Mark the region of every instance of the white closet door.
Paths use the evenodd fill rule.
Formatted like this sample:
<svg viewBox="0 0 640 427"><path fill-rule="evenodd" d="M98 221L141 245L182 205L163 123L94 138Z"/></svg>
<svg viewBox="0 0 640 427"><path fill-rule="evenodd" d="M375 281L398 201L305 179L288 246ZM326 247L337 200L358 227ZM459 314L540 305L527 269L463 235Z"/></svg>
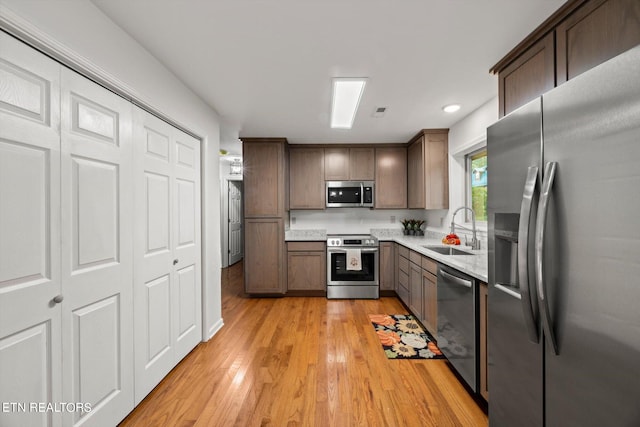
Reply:
<svg viewBox="0 0 640 427"><path fill-rule="evenodd" d="M201 339L201 262L200 229L200 146L198 141L139 108L134 108L134 136L135 222L134 250L135 376L136 403L140 402L160 381Z"/></svg>
<svg viewBox="0 0 640 427"><path fill-rule="evenodd" d="M171 136L172 130L170 125L134 106L135 125L134 130L135 230L134 239L134 317L135 355L135 400L137 405L174 366L171 302L172 298L171 286L173 278L172 227L172 207L174 174L172 164L173 157Z"/></svg>
<svg viewBox="0 0 640 427"><path fill-rule="evenodd" d="M69 70L62 69L62 117L61 198L62 220L62 280L65 299L62 315L63 333L63 397L68 402L83 402L91 404L92 412L64 414L64 425L116 425L133 407L133 381L132 242L133 191L132 172L132 105L123 99Z"/></svg>
<svg viewBox="0 0 640 427"><path fill-rule="evenodd" d="M174 322L173 326L176 350L176 363L180 360L200 342L202 336L201 297L201 236L200 147L198 140L174 128L175 178L175 188L173 204L174 214L173 240L174 264L174 283L172 305L174 316Z"/></svg>
<svg viewBox="0 0 640 427"><path fill-rule="evenodd" d="M60 309L68 303L57 304L52 300L61 293L59 244L60 234L60 97L60 66L27 46L0 32L0 402L28 405L23 409L14 405L9 412L0 411L0 426L60 426L60 413L30 411L30 403L54 403L62 401L61 376L61 338Z"/></svg>

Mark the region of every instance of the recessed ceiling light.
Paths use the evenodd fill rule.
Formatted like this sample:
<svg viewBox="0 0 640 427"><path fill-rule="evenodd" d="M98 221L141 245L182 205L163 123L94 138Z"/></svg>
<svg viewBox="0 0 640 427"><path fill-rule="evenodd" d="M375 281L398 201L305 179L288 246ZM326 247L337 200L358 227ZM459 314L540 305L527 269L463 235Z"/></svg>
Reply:
<svg viewBox="0 0 640 427"><path fill-rule="evenodd" d="M444 112L451 113L458 111L461 107L459 104L452 104L444 106L443 105L442 109Z"/></svg>
<svg viewBox="0 0 640 427"><path fill-rule="evenodd" d="M365 78L332 78L333 92L331 114L331 128L351 129L367 79Z"/></svg>

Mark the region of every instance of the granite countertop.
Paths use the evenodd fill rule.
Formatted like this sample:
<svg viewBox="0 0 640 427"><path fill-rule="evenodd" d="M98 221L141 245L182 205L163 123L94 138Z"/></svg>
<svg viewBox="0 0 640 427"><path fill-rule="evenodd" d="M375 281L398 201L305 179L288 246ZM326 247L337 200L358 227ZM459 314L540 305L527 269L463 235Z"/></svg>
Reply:
<svg viewBox="0 0 640 427"><path fill-rule="evenodd" d="M473 250L469 247L461 245L455 248L475 254L473 255L444 255L425 248L422 246L434 246L449 247L449 245L443 245L441 240L423 236L405 236L401 234L392 237L377 236L380 241L393 241L434 260L478 279L486 283L488 280L488 256L486 248L478 250Z"/></svg>
<svg viewBox="0 0 640 427"><path fill-rule="evenodd" d="M432 259L438 262L451 267L485 282L488 282L488 260L486 247L480 250L472 251L470 247L462 246L455 246L456 248L473 253L475 255L443 255L423 247L424 246L448 246L442 244L440 239L436 238L436 233L427 232L427 236L403 236L402 230L384 229L371 229L371 234L379 239L379 241L390 241L395 242ZM327 232L323 229L307 229L303 230L287 230L285 233L285 241L325 241L327 237Z"/></svg>

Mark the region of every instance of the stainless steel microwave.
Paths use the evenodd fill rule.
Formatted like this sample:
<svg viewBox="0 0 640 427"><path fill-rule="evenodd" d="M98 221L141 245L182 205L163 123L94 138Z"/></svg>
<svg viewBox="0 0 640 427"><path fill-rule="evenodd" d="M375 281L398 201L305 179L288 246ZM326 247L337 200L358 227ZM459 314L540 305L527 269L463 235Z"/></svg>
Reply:
<svg viewBox="0 0 640 427"><path fill-rule="evenodd" d="M330 208L339 207L374 207L374 181L326 181L326 207Z"/></svg>

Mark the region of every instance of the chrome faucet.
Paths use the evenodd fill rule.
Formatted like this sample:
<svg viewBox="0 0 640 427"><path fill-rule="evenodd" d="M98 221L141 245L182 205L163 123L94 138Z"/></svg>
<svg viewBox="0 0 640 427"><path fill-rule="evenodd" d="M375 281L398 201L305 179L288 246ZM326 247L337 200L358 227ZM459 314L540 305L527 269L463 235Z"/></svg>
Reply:
<svg viewBox="0 0 640 427"><path fill-rule="evenodd" d="M464 206L455 210L452 217L451 226L451 234L454 234L456 225L455 222L455 217L457 213L461 210L468 210L471 212L472 222L472 233L471 250L480 250L480 242L477 238L475 217L475 213L473 209L465 206ZM459 224L457 224L458 227L466 230L470 229ZM465 236L465 244L469 244L468 243Z"/></svg>

